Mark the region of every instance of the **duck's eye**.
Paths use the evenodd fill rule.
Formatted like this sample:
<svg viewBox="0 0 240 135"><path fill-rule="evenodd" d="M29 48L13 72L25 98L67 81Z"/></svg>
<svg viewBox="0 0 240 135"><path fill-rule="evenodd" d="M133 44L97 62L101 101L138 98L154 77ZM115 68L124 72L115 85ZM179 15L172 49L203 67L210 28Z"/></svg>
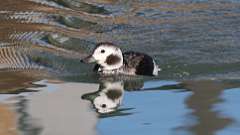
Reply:
<svg viewBox="0 0 240 135"><path fill-rule="evenodd" d="M101 49L101 53L105 53L105 52L104 48L102 51Z"/></svg>
<svg viewBox="0 0 240 135"><path fill-rule="evenodd" d="M106 104L102 104L101 106L102 108L106 108L107 107Z"/></svg>

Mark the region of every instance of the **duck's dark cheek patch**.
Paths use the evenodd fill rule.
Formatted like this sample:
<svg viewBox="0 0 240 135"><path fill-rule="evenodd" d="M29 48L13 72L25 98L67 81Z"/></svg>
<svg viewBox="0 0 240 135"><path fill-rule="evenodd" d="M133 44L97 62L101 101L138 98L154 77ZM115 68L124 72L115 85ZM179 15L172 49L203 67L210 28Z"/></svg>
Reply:
<svg viewBox="0 0 240 135"><path fill-rule="evenodd" d="M123 93L122 93L120 89L109 89L107 93L106 94L109 99L114 100L115 100L121 97Z"/></svg>
<svg viewBox="0 0 240 135"><path fill-rule="evenodd" d="M121 58L118 57L120 56L113 55L109 55L107 58L105 63L109 64L107 65L112 65L116 64L120 62Z"/></svg>

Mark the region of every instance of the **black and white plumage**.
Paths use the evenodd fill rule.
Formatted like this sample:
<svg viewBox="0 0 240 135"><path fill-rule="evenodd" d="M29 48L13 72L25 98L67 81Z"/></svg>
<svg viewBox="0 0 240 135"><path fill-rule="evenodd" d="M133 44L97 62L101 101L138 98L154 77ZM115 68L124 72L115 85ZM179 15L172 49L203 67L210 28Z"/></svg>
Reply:
<svg viewBox="0 0 240 135"><path fill-rule="evenodd" d="M82 60L83 62L88 63L96 62L97 63L95 67L94 66L94 71L96 71L103 74L116 74L135 75L146 75L153 76L151 75L157 76L160 69L156 64L153 58L146 54L137 52L130 51L128 52L122 53L121 49L113 44L111 43L106 42L102 43L99 43L94 49L91 55L90 55Z"/></svg>

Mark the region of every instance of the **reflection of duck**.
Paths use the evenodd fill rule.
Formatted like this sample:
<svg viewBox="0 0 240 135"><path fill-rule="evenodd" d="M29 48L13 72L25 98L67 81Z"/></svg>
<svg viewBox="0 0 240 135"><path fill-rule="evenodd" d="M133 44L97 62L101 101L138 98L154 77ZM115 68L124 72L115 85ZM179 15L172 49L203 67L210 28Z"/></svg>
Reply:
<svg viewBox="0 0 240 135"><path fill-rule="evenodd" d="M115 111L120 105L122 101L123 97L124 88L123 87L123 82L119 81L115 82L103 82L100 86L100 87L99 91L92 93L85 94L82 98L85 99L91 100L94 106L95 109L96 107L97 112L102 113L109 113Z"/></svg>
<svg viewBox="0 0 240 135"><path fill-rule="evenodd" d="M96 62L97 64L94 69L94 70L99 72L103 74L117 74L136 75L148 75L153 76L151 75L157 76L160 70L153 59L149 56L145 54L136 52L128 52L122 53L121 49L114 45L114 44L106 42L107 43L100 43L96 46L91 55L82 60L83 62L88 63Z"/></svg>
<svg viewBox="0 0 240 135"><path fill-rule="evenodd" d="M101 114L107 114L106 116L100 115L100 117L115 116L123 115L127 115L130 114L122 111L127 110L129 110L129 108L124 108L118 109L120 106L122 102L124 93L125 90L131 92L131 91L135 91L162 90L171 90L182 89L182 85L178 83L174 82L168 82L164 83L159 81L159 85L152 86L148 84L150 86L148 87L144 86L144 84L143 80L130 80L126 81L118 80L112 80L108 78L109 79L103 80L101 80L100 86L98 91L91 93L87 93L82 96L82 99L89 100L93 105L97 112Z"/></svg>

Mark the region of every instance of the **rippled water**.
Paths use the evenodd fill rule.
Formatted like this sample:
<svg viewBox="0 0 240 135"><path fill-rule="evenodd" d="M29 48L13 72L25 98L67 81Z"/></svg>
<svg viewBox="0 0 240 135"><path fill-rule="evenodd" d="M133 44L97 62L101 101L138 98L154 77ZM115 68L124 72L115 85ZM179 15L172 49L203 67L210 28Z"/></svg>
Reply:
<svg viewBox="0 0 240 135"><path fill-rule="evenodd" d="M217 1L197 0L134 0L130 1L124 0L31 0L7 0L0 3L0 135L14 135L19 134L30 135L101 134L130 134L179 134L184 135L188 134L205 135L236 135L240 131L239 106L239 84L240 46L239 42L240 30L240 4L238 0L221 0ZM100 78L90 70L93 65L87 65L80 63L80 59L88 54L95 44L103 41L113 42L124 50L133 50L147 53L155 58L162 70L158 77Z"/></svg>

